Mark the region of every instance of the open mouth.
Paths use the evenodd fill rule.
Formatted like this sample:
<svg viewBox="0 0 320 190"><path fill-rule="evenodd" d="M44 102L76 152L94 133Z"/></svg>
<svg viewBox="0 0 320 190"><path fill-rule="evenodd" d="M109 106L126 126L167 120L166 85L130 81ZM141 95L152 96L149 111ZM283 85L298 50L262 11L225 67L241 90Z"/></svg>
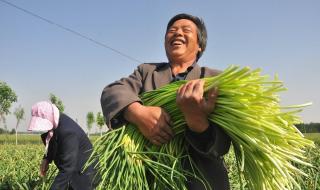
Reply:
<svg viewBox="0 0 320 190"><path fill-rule="evenodd" d="M185 44L185 41L182 39L175 39L171 41L170 45L173 46L179 46Z"/></svg>

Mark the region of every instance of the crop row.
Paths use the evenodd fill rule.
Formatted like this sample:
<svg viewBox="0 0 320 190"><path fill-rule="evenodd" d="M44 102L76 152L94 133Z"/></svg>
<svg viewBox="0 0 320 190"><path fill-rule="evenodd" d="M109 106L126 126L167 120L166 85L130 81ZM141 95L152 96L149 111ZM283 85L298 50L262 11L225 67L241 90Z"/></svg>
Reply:
<svg viewBox="0 0 320 190"><path fill-rule="evenodd" d="M0 189L4 189L9 190L13 189L26 190L44 190L48 189L56 174L57 170L53 163L51 165L46 178L41 178L39 175L39 166L43 154L44 146L38 143L39 144L26 144L22 145L4 144L0 144ZM320 190L320 143L316 143L317 147L316 148L307 150L305 154L309 161L314 166L313 168L302 166L298 166L309 176L307 177L296 176L296 179L301 186L303 190ZM230 181L231 183L232 189L241 189L239 181L239 174L235 163L234 162L234 155L232 150L226 157L226 164L228 168Z"/></svg>

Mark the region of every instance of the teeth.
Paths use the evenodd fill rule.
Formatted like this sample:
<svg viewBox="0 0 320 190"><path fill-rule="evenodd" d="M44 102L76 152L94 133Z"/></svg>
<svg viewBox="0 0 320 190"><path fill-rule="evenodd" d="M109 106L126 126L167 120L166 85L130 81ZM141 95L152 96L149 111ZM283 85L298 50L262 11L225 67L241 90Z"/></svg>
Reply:
<svg viewBox="0 0 320 190"><path fill-rule="evenodd" d="M174 45L180 45L184 44L184 41L182 40L176 39L178 40L173 40L171 44Z"/></svg>
<svg viewBox="0 0 320 190"><path fill-rule="evenodd" d="M173 41L173 45L181 45L183 43L179 42L175 41L174 43Z"/></svg>

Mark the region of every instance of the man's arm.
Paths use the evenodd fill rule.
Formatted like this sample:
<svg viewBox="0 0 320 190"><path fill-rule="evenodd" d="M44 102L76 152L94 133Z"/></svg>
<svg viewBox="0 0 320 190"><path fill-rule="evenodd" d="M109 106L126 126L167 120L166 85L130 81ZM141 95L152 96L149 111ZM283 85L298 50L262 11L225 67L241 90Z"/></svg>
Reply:
<svg viewBox="0 0 320 190"><path fill-rule="evenodd" d="M134 102L128 106L125 110L124 115L125 119L131 123L135 124L143 135L152 143L156 145L160 145L169 142L173 137L173 132L170 126L171 124L170 117L168 113L163 109L159 107L151 106L146 106L142 105L138 102Z"/></svg>
<svg viewBox="0 0 320 190"><path fill-rule="evenodd" d="M103 114L106 119L106 123L109 128L116 128L122 126L125 122L123 116L123 112L125 108L129 105L134 102L142 102L138 95L141 93L142 85L142 72L139 66L129 77L123 78L108 85L104 88L101 97L101 103Z"/></svg>
<svg viewBox="0 0 320 190"><path fill-rule="evenodd" d="M220 156L224 154L229 150L230 144L230 139L224 132L221 128L214 124L208 121L208 115L214 110L217 96L218 96L218 89L212 89L207 93L208 98L203 97L203 92L204 81L200 79L198 80L193 80L180 87L177 93L177 104L180 109L184 115L188 128L186 131L186 138L190 145L197 151L205 156L215 155L213 156Z"/></svg>
<svg viewBox="0 0 320 190"><path fill-rule="evenodd" d="M222 156L228 152L231 144L231 141L229 137L218 125L214 123L210 123L209 127L204 132L200 133L195 132L190 130L191 129L187 129L185 133L186 139L192 148L198 152L202 155L206 157L210 157L212 156L217 157Z"/></svg>
<svg viewBox="0 0 320 190"><path fill-rule="evenodd" d="M173 134L170 125L170 118L168 114L162 109L160 107L146 106L143 105L141 100L138 95L143 92L144 86L143 77L143 73L149 71L144 71L143 65L141 65L128 77L122 79L111 84L104 88L101 98L101 103L106 122L109 128L115 128L121 126L127 122L135 124L144 136L152 143L158 145L168 142L172 138Z"/></svg>

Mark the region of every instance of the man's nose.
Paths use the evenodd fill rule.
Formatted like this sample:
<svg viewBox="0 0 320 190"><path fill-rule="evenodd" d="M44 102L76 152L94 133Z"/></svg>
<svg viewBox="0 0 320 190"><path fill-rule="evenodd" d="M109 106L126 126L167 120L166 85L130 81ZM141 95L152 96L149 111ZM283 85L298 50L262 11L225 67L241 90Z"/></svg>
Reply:
<svg viewBox="0 0 320 190"><path fill-rule="evenodd" d="M180 28L179 28L175 31L174 35L177 36L182 36L183 34L183 30Z"/></svg>

